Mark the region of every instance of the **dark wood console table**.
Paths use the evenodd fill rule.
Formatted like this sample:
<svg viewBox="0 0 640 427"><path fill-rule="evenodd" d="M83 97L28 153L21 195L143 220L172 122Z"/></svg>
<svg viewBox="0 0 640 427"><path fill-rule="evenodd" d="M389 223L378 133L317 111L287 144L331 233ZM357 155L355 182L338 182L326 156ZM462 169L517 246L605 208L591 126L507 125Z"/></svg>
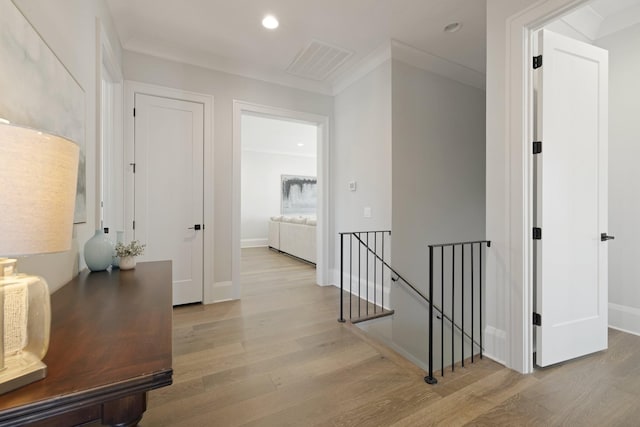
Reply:
<svg viewBox="0 0 640 427"><path fill-rule="evenodd" d="M48 367L47 378L0 396L0 426L26 425L43 426L69 426L99 421L106 425L123 426L136 425L146 409L147 391L172 384L172 273L170 261L139 263L134 270L90 273L86 270L52 295L52 323L49 349L44 361Z"/></svg>

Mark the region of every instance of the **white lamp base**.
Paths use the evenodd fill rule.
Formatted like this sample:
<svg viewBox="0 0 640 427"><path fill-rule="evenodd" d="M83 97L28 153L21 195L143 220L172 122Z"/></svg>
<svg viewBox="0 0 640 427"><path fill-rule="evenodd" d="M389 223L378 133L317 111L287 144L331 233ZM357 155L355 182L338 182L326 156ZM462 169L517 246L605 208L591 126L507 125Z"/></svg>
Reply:
<svg viewBox="0 0 640 427"><path fill-rule="evenodd" d="M47 373L47 367L37 356L25 351L23 351L15 355L9 356L5 358L5 365L4 369L0 370L0 394L3 394L44 378L45 378Z"/></svg>

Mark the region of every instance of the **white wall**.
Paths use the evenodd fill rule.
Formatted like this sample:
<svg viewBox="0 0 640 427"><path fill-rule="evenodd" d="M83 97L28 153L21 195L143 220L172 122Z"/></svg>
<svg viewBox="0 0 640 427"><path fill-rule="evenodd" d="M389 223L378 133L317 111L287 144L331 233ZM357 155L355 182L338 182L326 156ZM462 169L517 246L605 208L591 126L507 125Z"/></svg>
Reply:
<svg viewBox="0 0 640 427"><path fill-rule="evenodd" d="M242 169L241 178L242 194L241 199L242 207L241 230L241 239L242 247L263 246L267 245L269 218L280 214L281 206L281 175L292 175L317 176L317 162L315 157L306 157L256 151L242 150Z"/></svg>
<svg viewBox="0 0 640 427"><path fill-rule="evenodd" d="M47 281L51 290L56 290L78 273L78 269L85 266L81 252L85 242L93 235L96 225L96 169L96 85L101 82L96 82L96 18L99 18L114 50L117 62L121 62L121 49L110 14L104 0L58 0L54 2L47 0L15 0L15 3L58 57L83 87L85 95L86 166L87 210L87 223L74 225L74 237L72 251L58 254L36 256L20 259L18 268L28 273L42 275Z"/></svg>
<svg viewBox="0 0 640 427"><path fill-rule="evenodd" d="M334 139L331 149L330 177L332 177L330 210L332 218L331 238L335 238L335 243L329 256L333 263L330 268L334 269L335 283L338 283L339 255L339 240L337 236L339 232L385 230L391 230L391 61L387 60L376 68L335 96L335 116ZM350 181L357 181L357 189L354 193L348 187ZM365 218L363 214L365 207L371 207L371 218Z"/></svg>
<svg viewBox="0 0 640 427"><path fill-rule="evenodd" d="M233 173L232 169L233 161L232 156L233 100L237 100L326 116L333 119L333 97L326 96L212 70L162 59L156 57L124 51L123 56L124 79L212 95L214 99L214 179L215 191L214 198L215 236L214 259L204 261L215 263L215 282L227 282L231 280L232 272L232 208L233 202L232 191Z"/></svg>
<svg viewBox="0 0 640 427"><path fill-rule="evenodd" d="M399 273L427 295L428 259L427 244L480 240L485 239L485 93L481 90L394 60L392 71L392 116L393 130L392 159L393 223L392 248L393 264ZM393 321L392 340L416 359L426 362L426 308L412 293L401 286L392 286L391 291L392 307L396 310Z"/></svg>
<svg viewBox="0 0 640 427"><path fill-rule="evenodd" d="M640 108L638 102L640 96L640 24L596 41L597 45L609 51L609 207L609 233L617 238L609 244L609 324L614 327L640 334L640 250L638 243L640 239L640 171L637 165L640 158Z"/></svg>

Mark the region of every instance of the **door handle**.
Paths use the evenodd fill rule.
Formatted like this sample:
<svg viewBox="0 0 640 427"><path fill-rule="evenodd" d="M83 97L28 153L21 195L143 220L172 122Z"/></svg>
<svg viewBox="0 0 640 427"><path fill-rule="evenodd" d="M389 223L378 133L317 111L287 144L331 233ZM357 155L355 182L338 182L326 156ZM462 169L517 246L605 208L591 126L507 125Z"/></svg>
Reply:
<svg viewBox="0 0 640 427"><path fill-rule="evenodd" d="M606 234L608 233L601 233L601 241L615 240L615 236L610 236Z"/></svg>
<svg viewBox="0 0 640 427"><path fill-rule="evenodd" d="M198 230L201 230L201 226L200 224L196 224L192 227L187 228L189 229Z"/></svg>

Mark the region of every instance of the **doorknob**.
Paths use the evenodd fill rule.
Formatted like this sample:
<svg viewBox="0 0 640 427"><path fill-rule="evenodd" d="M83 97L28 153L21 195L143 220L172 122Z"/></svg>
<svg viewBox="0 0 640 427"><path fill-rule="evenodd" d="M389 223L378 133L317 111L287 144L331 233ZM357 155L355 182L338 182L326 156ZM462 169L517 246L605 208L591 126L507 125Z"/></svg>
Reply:
<svg viewBox="0 0 640 427"><path fill-rule="evenodd" d="M187 228L190 229L199 230L201 229L201 225L200 224L196 224L192 227Z"/></svg>
<svg viewBox="0 0 640 427"><path fill-rule="evenodd" d="M601 233L601 241L604 241L611 240L615 239L615 236L610 236L606 234L608 233Z"/></svg>

